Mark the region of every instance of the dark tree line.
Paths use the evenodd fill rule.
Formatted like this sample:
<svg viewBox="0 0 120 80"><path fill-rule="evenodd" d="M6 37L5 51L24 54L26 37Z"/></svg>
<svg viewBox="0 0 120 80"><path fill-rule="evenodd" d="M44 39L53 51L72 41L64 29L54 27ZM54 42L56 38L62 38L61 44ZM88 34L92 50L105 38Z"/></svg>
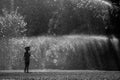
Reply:
<svg viewBox="0 0 120 80"><path fill-rule="evenodd" d="M14 8L15 10L18 6L19 7L18 11L21 15L25 16L25 22L27 22L27 30L26 34L29 36L38 36L44 34L53 34L57 35L70 34L82 33L83 34L113 34L118 35L119 33L119 26L118 28L120 16L119 13L120 13L119 6L119 1L116 0L110 1L118 7L112 10L107 7L103 8L102 5L98 6L92 2L90 3L87 2L87 0L86 1L83 5L82 0L78 0L78 2L74 2L74 0L14 0ZM10 0L0 0L0 8L6 8L9 10L11 9L11 5ZM106 13L102 12L102 10L104 11L108 11ZM106 27L107 25L107 29L106 31ZM2 14L1 10L0 13ZM110 18L109 16L110 14Z"/></svg>
<svg viewBox="0 0 120 80"><path fill-rule="evenodd" d="M111 30L112 34L116 35L116 37L120 38L120 30L119 25L120 27L120 21L119 23L120 19L120 0L111 0L111 1L115 6L114 5L115 9L113 9L110 13L111 19L110 19L112 27L113 26L114 26Z"/></svg>

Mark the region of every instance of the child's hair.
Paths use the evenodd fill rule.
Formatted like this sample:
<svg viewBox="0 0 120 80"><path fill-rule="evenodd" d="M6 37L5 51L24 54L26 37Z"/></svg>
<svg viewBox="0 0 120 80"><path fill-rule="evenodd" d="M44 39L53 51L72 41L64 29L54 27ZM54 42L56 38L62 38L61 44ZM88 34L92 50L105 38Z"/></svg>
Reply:
<svg viewBox="0 0 120 80"><path fill-rule="evenodd" d="M29 45L28 47L25 47L26 52L27 51L30 50L30 49Z"/></svg>

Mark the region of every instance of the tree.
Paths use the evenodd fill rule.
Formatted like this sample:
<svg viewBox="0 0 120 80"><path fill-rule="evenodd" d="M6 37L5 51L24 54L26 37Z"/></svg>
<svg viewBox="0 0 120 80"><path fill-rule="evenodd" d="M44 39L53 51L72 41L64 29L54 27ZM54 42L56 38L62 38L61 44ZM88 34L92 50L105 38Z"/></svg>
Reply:
<svg viewBox="0 0 120 80"><path fill-rule="evenodd" d="M23 35L23 34L26 30L26 25L28 24L24 21L24 17L17 12L17 9L14 11L9 12L5 9L3 9L2 12L3 12L3 16L0 16L0 37L8 38L13 37L18 37L22 35Z"/></svg>

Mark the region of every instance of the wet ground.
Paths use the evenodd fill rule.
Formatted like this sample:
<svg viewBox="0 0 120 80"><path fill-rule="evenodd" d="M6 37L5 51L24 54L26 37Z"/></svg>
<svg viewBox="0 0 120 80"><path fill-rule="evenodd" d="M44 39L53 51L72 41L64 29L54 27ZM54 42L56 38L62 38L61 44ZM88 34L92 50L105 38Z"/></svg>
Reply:
<svg viewBox="0 0 120 80"><path fill-rule="evenodd" d="M0 80L120 80L120 71L106 71L90 70L30 70L30 72L28 73L24 73L23 70L1 70L0 73Z"/></svg>

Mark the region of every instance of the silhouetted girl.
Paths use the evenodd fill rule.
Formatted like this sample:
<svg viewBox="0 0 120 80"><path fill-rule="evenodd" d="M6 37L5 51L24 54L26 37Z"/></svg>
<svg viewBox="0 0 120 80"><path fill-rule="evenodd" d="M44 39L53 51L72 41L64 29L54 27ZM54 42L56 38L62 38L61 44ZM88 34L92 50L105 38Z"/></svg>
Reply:
<svg viewBox="0 0 120 80"><path fill-rule="evenodd" d="M25 65L24 72L28 72L27 73L29 72L29 67L30 59L30 55L29 50L30 52L30 47L25 47L26 52L24 53L24 57Z"/></svg>

